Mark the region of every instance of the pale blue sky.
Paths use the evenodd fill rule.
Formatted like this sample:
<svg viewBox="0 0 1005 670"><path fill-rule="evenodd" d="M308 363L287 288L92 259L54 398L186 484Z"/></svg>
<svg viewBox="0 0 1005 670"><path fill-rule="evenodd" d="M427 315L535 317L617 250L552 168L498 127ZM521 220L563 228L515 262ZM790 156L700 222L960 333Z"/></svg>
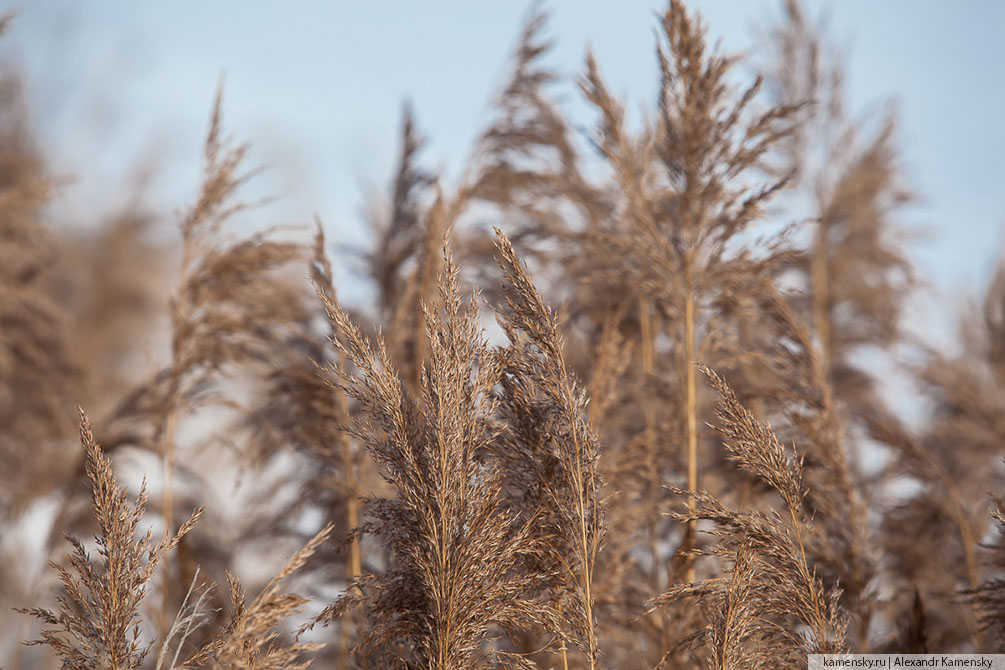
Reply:
<svg viewBox="0 0 1005 670"><path fill-rule="evenodd" d="M64 217L105 207L137 161L154 151L162 168L153 195L171 208L183 206L192 195L209 107L220 73L226 77L225 118L230 129L256 146L255 158L274 166L263 186L288 194L273 212L292 221L307 221L314 210L323 215L336 241L360 242L359 212L367 190L384 188L395 161L401 101L410 98L429 142L424 157L429 165L454 175L490 116L488 103L508 72L510 54L527 9L527 3L449 0L326 2L136 2L37 0L25 4L0 49L23 60L38 128L56 170L77 177L64 194ZM1003 245L1005 225L1005 0L873 0L809 1L810 14L828 12L833 40L847 47L849 96L853 109L877 109L897 98L903 122L900 138L908 174L924 201L906 216L908 224L926 227L929 236L912 250L921 275L941 291L947 324L955 308L949 298L979 291ZM558 42L550 61L565 75L579 74L586 43L592 44L611 87L640 107L655 91L654 30L661 1L596 2L551 0L551 34ZM693 2L726 49L756 55L755 26L779 14L780 0L706 0ZM562 90L571 101L577 95L569 81Z"/></svg>

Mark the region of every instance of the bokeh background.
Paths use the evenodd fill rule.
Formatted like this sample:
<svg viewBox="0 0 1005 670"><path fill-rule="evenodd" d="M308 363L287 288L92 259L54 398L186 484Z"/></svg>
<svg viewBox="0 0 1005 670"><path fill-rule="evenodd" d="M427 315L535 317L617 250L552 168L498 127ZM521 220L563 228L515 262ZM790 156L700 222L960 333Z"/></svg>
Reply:
<svg viewBox="0 0 1005 670"><path fill-rule="evenodd" d="M375 192L383 192L394 166L402 101L410 100L428 144L423 157L450 178L463 164L490 115L489 103L508 73L511 52L529 7L524 3L447 1L136 3L42 0L15 7L18 17L0 49L26 76L33 121L53 170L72 179L53 206L66 212L63 217L84 226L112 202L139 165L155 168L148 193L160 211L181 206L194 191L199 153L214 90L223 77L227 123L237 137L254 142L256 161L271 168L254 187L281 197L272 210L281 218L304 222L316 211L326 221L337 244L366 245L360 213ZM912 327L927 337L942 338L951 333L954 300L985 285L1002 246L1005 217L1005 123L1005 3L989 0L948 3L937 0L812 0L806 6L843 53L850 107L864 116L895 104L901 116L899 143L911 185L921 197L907 222L918 235L910 252L931 292L923 296ZM556 0L545 4L556 46L548 61L565 77L566 107L590 124L574 86L588 44L594 49L612 89L640 107L654 98L656 75L653 34L659 1L591 2ZM779 16L781 4L772 0L707 0L694 3L725 50L743 53L754 67L764 45L759 29Z"/></svg>

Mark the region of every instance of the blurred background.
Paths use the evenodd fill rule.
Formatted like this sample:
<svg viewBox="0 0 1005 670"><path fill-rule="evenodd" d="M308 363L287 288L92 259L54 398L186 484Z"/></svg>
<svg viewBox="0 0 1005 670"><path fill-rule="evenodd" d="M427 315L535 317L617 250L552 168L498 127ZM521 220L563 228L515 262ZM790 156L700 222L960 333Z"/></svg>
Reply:
<svg viewBox="0 0 1005 670"><path fill-rule="evenodd" d="M370 198L386 187L395 161L401 101L410 100L428 142L425 162L453 178L470 153L478 133L490 119L490 103L509 73L510 54L529 7L519 3L423 2L174 3L142 4L43 0L22 5L10 32L0 45L6 61L24 72L32 120L53 171L70 179L52 205L69 222L86 226L88 217L113 203L139 165L155 168L148 195L160 212L181 206L194 192L197 160L215 87L224 80L227 124L237 137L254 143L254 160L270 169L253 187L280 197L273 211L284 220L305 221L316 211L330 225L335 243L365 245L360 213ZM925 317L913 325L934 338L947 335L954 298L986 283L1003 243L1005 126L1000 119L1005 100L1005 4L994 0L947 3L936 0L835 1L811 0L807 14L828 24L827 33L844 56L848 101L862 117L892 104L900 109L899 147L911 185L921 196L907 223L920 235L910 250L921 277L939 294L938 306L925 302ZM557 0L544 5L551 15L549 32L557 44L547 62L567 78L559 90L569 111L585 125L590 124L573 82L583 69L585 48L592 46L614 93L624 96L632 112L655 99L654 18L662 7L658 0L612 3ZM709 0L693 3L725 50L749 57L746 72L753 71L765 43L760 29L780 16L780 3L770 0Z"/></svg>

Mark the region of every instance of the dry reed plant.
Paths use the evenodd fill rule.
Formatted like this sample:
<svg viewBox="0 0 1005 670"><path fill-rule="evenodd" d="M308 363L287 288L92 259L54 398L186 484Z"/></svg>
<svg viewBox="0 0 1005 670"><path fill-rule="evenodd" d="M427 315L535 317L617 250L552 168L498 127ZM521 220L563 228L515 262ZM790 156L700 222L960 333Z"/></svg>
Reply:
<svg viewBox="0 0 1005 670"><path fill-rule="evenodd" d="M802 507L819 531L808 538L806 549L811 564L828 587L839 587L842 593L842 605L853 617L854 635L848 643L859 652L869 648L868 631L877 606L874 590L878 568L872 542L869 514L860 478L849 455L839 413L833 404L819 346L809 326L796 310L790 297L781 293L773 281L765 278L754 300L742 309L750 315L750 332L757 334L746 341L750 347L744 372L754 371L760 418L769 416L782 443L799 445L802 456L802 471L808 489ZM741 489L747 504L773 506L771 499L759 496L755 482L749 482Z"/></svg>
<svg viewBox="0 0 1005 670"><path fill-rule="evenodd" d="M525 566L546 549L535 535L533 519L524 519L503 505L502 474L489 449L499 430L491 420L497 404L492 393L502 374L498 357L492 356L478 325L478 296L466 301L461 296L456 268L447 252L439 285L443 314L428 305L424 309L425 332L430 344L429 362L421 371L419 396L412 396L391 363L385 343L379 334L373 346L344 310L318 287L336 335L332 338L343 359L359 371L357 376L341 361L331 366L341 388L362 407L352 433L368 450L397 496L368 502L370 520L363 525L364 532L378 534L391 552L391 561L385 574L362 574L351 588L318 619L327 622L351 607L365 605L369 621L356 648L359 655L419 668L489 667L493 655L503 653L481 645L493 629L513 630L532 622L547 623L553 613L533 598L544 577Z"/></svg>
<svg viewBox="0 0 1005 670"><path fill-rule="evenodd" d="M878 572L886 568L867 547L879 544L872 532L882 520L881 487L868 483L875 475L859 465L884 437L903 433L899 421L880 393L880 374L862 363L864 351L883 352L889 360L903 343L901 314L914 283L914 272L904 250L905 234L897 221L915 197L907 186L896 140L897 121L891 107L879 116L853 115L845 95L845 78L840 55L829 45L823 25L814 26L801 3L787 0L783 6L784 18L764 35L774 48L768 68L768 90L778 102L812 101L799 112L797 129L780 144L777 169L795 173L792 205L809 216L813 234L804 250L786 270L790 282L793 274L806 290L790 300L809 325L817 371L818 409L823 420L807 431L805 417L794 423L794 438L805 444L811 467L831 480L831 485L816 480L812 489L827 497L821 519L831 527L825 535L839 544L822 547L819 564L828 580L841 582L846 604L855 616L852 648L865 652L878 641L870 638L871 621L880 608ZM851 510L832 523L826 511ZM775 377L783 388L788 382L786 377Z"/></svg>
<svg viewBox="0 0 1005 670"><path fill-rule="evenodd" d="M228 578L232 607L231 622L213 638L180 665L172 664L170 668L180 670L203 667L218 670L272 669L281 670L305 670L312 661L303 654L321 649L323 644L283 640L279 627L284 620L301 611L309 601L300 595L283 591L282 585L292 574L302 568L322 544L327 541L333 527L329 524L323 528L273 576L252 603L247 603L244 590L237 578L228 572Z"/></svg>
<svg viewBox="0 0 1005 670"><path fill-rule="evenodd" d="M840 588L826 587L811 565L806 549L813 523L802 505L808 493L800 454L788 452L768 426L745 409L725 381L706 367L701 368L722 399L717 410L718 428L726 440L727 458L771 487L781 499L786 513L745 512L726 507L705 491L694 492L674 487L674 491L689 498L689 510L674 513L675 517L685 521L707 520L715 524L710 532L718 538L717 544L696 553L732 559L733 567L728 575L676 586L652 601L652 606L663 606L693 597L704 610L709 624L690 641L703 643L709 650L708 666L722 669L754 667L803 667L808 653L846 653L846 614L839 608Z"/></svg>
<svg viewBox="0 0 1005 670"><path fill-rule="evenodd" d="M66 320L51 285L60 242L43 223L42 212L56 184L48 175L40 149L33 141L21 81L14 75L5 73L0 80L0 209L0 327L0 437L0 453L5 464L0 480L0 518L9 519L33 499L58 487L63 474L52 464L61 460L60 440L72 434L73 397L80 375L70 355ZM0 32L7 29L12 17L0 18Z"/></svg>
<svg viewBox="0 0 1005 670"><path fill-rule="evenodd" d="M347 431L354 409L344 391L321 372L322 361L334 361L338 355L329 342L334 332L330 327L321 333L313 322L317 312L324 316L320 302L314 311L305 309L302 322L279 352L261 398L250 414L252 433L251 452L255 463L264 464L288 448L303 460L289 477L299 493L289 503L274 512L274 534L306 534L294 522L313 510L319 512L333 523L333 536L341 541L319 546L307 570L318 580L340 579L351 586L362 574L364 564L370 563L356 530L362 521L363 485L373 486L374 468L360 444ZM318 220L309 272L314 288L332 304L337 304L333 267L327 255L322 223ZM346 667L357 617L350 614L340 618L338 645L328 645L338 667Z"/></svg>
<svg viewBox="0 0 1005 670"><path fill-rule="evenodd" d="M99 560L93 561L82 540L66 536L73 548L67 568L53 563L63 587L59 611L37 608L18 611L35 617L47 626L32 644L50 646L66 668L123 670L141 668L155 643L144 636L141 606L147 594L147 587L163 560L195 526L205 509L199 508L173 533L168 531L154 543L152 527L144 533L139 528L148 498L144 481L135 500L117 483L110 459L94 440L89 419L81 412L80 432L88 478L91 483L92 507L100 531L95 539ZM278 625L307 604L303 597L282 591L279 583L301 567L327 537L332 527L325 527L289 561L251 604L246 604L243 590L235 576L228 576L233 607L232 620L207 643L179 665L179 651L194 629L207 622L207 601L199 595L190 608L188 604L195 582L157 653L157 669L170 670L194 669L283 668L303 670L309 663L302 654L319 648L319 644L281 641ZM165 664L173 642L173 662Z"/></svg>
<svg viewBox="0 0 1005 670"><path fill-rule="evenodd" d="M37 582L45 558L25 549L31 535L25 535L25 521L36 508L65 489L76 464L72 447L74 402L79 396L84 376L74 354L72 320L67 316L58 284L65 270L59 260L64 236L48 224L45 210L58 190L58 181L51 176L44 152L34 133L30 106L19 74L5 63L0 74L0 464L0 594L0 656L7 656L12 667L32 654L17 647L21 639L32 634L28 621L11 613L11 607L38 601L44 591ZM0 33L8 30L13 18L9 14L0 20Z"/></svg>
<svg viewBox="0 0 1005 670"><path fill-rule="evenodd" d="M1005 578L1001 577L1005 569L1005 504L1000 497L994 496L991 514L996 522L998 536L995 543L988 546L990 553L987 563L990 568L996 571L997 576L990 576L982 583L968 592L968 596L979 613L978 622L986 638L990 643L987 650L997 653L1005 653Z"/></svg>
<svg viewBox="0 0 1005 670"><path fill-rule="evenodd" d="M286 337L301 317L304 291L283 280L276 270L305 256L301 244L273 240L270 230L234 240L222 231L227 218L249 206L234 200L235 193L251 174L241 173L246 147L232 147L222 133L218 96L206 144L206 165L198 199L182 220L182 261L180 285L171 303L171 363L119 402L104 430L112 437L112 448L135 446L160 454L164 461L161 515L167 527L172 528L176 494L174 480L177 431L190 414L214 404L241 413L241 398L228 395L221 383L227 376L246 375L268 363L274 351L286 345ZM238 547L224 545L221 535L197 532L180 540L177 563L162 570L165 585L160 589L161 607L155 625L162 638L169 633L170 613L178 607L203 567L202 587L207 575L221 579ZM189 464L190 452L183 448L184 498L199 497L192 484L200 480ZM75 527L71 495L57 518L56 527ZM188 641L193 645L212 631L206 626ZM248 508L245 521L249 526L257 524ZM217 610L223 604L213 596L208 600ZM239 536L232 527L230 537Z"/></svg>
<svg viewBox="0 0 1005 670"><path fill-rule="evenodd" d="M925 645L932 649L965 649L997 644L993 638L985 639L978 624L979 613L959 595L960 591L977 589L982 580L978 545L987 534L989 519L986 513L989 492L997 494L1004 482L1000 467L1002 422L1004 405L1001 340L1005 332L1005 274L1000 267L991 281L981 312L966 315L961 325L962 354L951 355L930 351L917 374L920 383L933 402L930 417L920 438L903 429L889 429L887 442L896 448L900 457L889 465L887 476L895 480L917 482L917 491L898 498L882 522L887 558L896 565L889 579L906 590L917 592L918 605L904 596L891 602L892 616L900 621L924 617ZM925 542L939 542L940 552L922 551Z"/></svg>
<svg viewBox="0 0 1005 670"><path fill-rule="evenodd" d="M267 233L257 233L246 239L231 241L221 234L224 222L249 204L234 200L238 190L254 173L243 172L247 145L230 146L221 126L221 91L217 96L205 145L205 165L199 195L181 222L182 252L179 286L171 304L172 331L170 368L164 371L157 392L154 442L166 465L162 512L169 527L173 519L173 480L178 422L194 403L212 400L208 395L214 376L227 366L257 358L270 342L272 332L298 317L297 305L281 282L276 282L270 271L303 256L298 244L270 240Z"/></svg>
<svg viewBox="0 0 1005 670"><path fill-rule="evenodd" d="M66 537L73 548L67 568L53 564L63 588L58 611L36 608L18 611L36 618L45 625L40 638L28 644L49 646L62 661L62 667L75 669L106 668L121 670L142 668L155 643L144 637L141 607L147 595L148 586L164 559L193 528L205 510L200 506L172 533L168 531L157 541L153 541L153 529L140 530L148 497L145 481L134 501L116 479L111 460L94 440L88 418L80 411L80 441L85 453L84 462L91 489L91 506L99 528L95 540L99 560L92 561L83 541L71 536ZM228 575L233 611L230 623L181 664L177 664L180 650L193 631L208 620L206 599L199 597L189 609L187 597L161 647L156 667L168 670L203 668L227 669L248 668L285 668L303 670L311 663L302 656L321 647L317 643L282 643L277 625L304 608L307 599L280 591L280 583L305 564L317 548L327 539L332 527L326 526L278 572L254 601L247 605L238 579ZM172 641L175 645L172 664L165 664Z"/></svg>
<svg viewBox="0 0 1005 670"><path fill-rule="evenodd" d="M631 345L622 380L591 380L596 390L617 389L602 399L612 410L596 416L598 432L615 447L603 465L614 488L625 494L613 511L610 561L602 572L611 576L602 599L628 631L638 629L633 614L650 595L689 570L686 558L692 528L678 543L683 549L673 561L661 547L672 530L659 519L665 501L662 484L684 472L688 486L697 487L700 431L704 410L694 380L693 360L703 358L747 364L741 333L751 313L739 313L730 306L753 300L762 283L794 258L779 237L754 246L747 241L765 217L766 205L787 181L765 176L764 163L771 151L791 133L799 103L758 108L759 80L746 90L734 91L726 82L735 59L707 49L701 25L680 3L671 3L661 20L659 59L661 68L659 108L645 118L640 132L629 131L623 106L609 91L591 54L578 86L600 120L590 140L605 173L601 180L588 178L591 168L546 89L555 78L541 62L549 43L542 37L544 16L532 15L520 40L513 74L499 99L499 118L482 137L480 176L473 195L497 206L508 221L503 225L544 276L555 275L551 289L569 298L570 357L585 374L591 354L608 347L613 335ZM666 622L645 621L644 629L658 661L673 634ZM718 480L716 446L708 439L708 475ZM625 577L639 570L649 574L645 583ZM635 563L631 571L617 568L627 562Z"/></svg>
<svg viewBox="0 0 1005 670"><path fill-rule="evenodd" d="M80 429L81 443L84 449L87 476L91 484L91 504L100 529L96 541L99 561L92 561L83 541L67 536L73 548L67 568L57 565L52 566L58 573L64 590L58 611L37 608L21 611L37 618L49 627L42 632L40 639L30 644L49 645L62 660L64 669L82 670L100 667L121 670L140 668L152 645L143 643L140 633L140 605L146 595L146 587L163 559L193 527L204 510L198 509L173 533L167 532L156 543L152 539L152 529L141 535L138 529L148 498L144 481L135 501L130 502L127 492L116 481L110 460L95 441L89 421L81 410Z"/></svg>
<svg viewBox="0 0 1005 670"><path fill-rule="evenodd" d="M551 564L557 583L551 587L564 623L561 634L575 643L584 654L591 670L600 664L597 640L594 587L596 562L604 542L606 523L601 490L603 483L599 470L600 446L588 419L588 397L566 364L557 315L544 302L515 253L509 239L497 229L498 261L503 273L503 294L508 309L496 314L512 345L504 352L503 409L514 428L502 446L510 474L540 520L535 522L539 542L547 549L545 565Z"/></svg>
<svg viewBox="0 0 1005 670"><path fill-rule="evenodd" d="M112 418L112 431L122 444L131 444L159 455L163 464L160 512L167 527L173 527L176 499L195 500L200 474L188 464L193 458L188 444L179 444L178 436L194 412L215 408L221 422L226 420L227 410L240 416L248 411L244 399L227 389L226 379L268 372L276 351L286 346L289 335L303 317L303 291L282 279L280 272L306 256L300 243L277 239L273 228L236 238L224 229L228 220L256 204L240 200L240 189L255 173L244 168L248 145L237 145L223 132L220 90L215 101L205 142L203 172L196 200L182 215L180 277L169 307L171 331L169 362L121 402ZM197 567L195 553L214 558L202 567L219 581L237 547L221 545L218 533L196 532L182 543L178 565L165 572L165 587L159 624L162 635L169 624L168 612L178 607ZM246 521L249 527L265 525L247 510ZM215 514L203 524L216 526ZM182 486L175 477L180 466ZM211 436L208 443L220 443Z"/></svg>
<svg viewBox="0 0 1005 670"><path fill-rule="evenodd" d="M809 304L804 305L818 344L825 377L841 410L856 417L883 412L871 374L854 360L858 350L868 345L888 350L900 337L902 304L913 283L913 272L904 250L904 232L898 229L897 219L914 197L906 184L896 141L897 121L892 109L877 118L851 116L845 96L841 58L830 51L822 30L811 25L799 2L788 0L784 3L785 17L767 36L776 50L769 68L768 87L779 104L812 103L799 109L800 124L779 146L780 169L795 174L795 187L810 201L813 238L796 268L804 275Z"/></svg>

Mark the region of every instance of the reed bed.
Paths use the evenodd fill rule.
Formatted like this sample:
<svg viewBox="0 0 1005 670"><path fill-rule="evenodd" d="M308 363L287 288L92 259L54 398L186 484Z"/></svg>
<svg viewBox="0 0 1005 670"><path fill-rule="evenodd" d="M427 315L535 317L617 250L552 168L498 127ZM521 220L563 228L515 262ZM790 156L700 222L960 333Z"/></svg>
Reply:
<svg viewBox="0 0 1005 670"><path fill-rule="evenodd" d="M135 193L101 231L72 234L46 216L55 191L16 76L0 82L0 500L0 652L4 668L145 669L336 667L453 670L476 668L799 668L810 653L1005 651L1005 418L1005 268L961 321L954 353L919 347L904 335L903 321L918 288L904 244L903 211L915 197L903 176L893 112L862 122L846 102L839 56L799 3L789 0L763 38L774 49L744 86L738 58L709 46L701 17L680 0L671 0L657 22L657 102L632 124L590 52L576 84L596 120L584 140L556 101L562 79L549 69L546 15L532 11L518 40L512 70L467 166L454 184L423 167L418 115L404 110L399 161L384 204L371 208L372 247L356 260L375 297L369 306L344 301L325 230L270 225L247 198L251 146L233 141L224 128L222 90L212 107L199 189L180 216L178 243L170 249L148 235L159 220ZM932 410L910 423L886 399L889 380L869 362L913 346L917 354L896 373L914 380ZM143 368L134 358L160 325L162 352Z"/></svg>

